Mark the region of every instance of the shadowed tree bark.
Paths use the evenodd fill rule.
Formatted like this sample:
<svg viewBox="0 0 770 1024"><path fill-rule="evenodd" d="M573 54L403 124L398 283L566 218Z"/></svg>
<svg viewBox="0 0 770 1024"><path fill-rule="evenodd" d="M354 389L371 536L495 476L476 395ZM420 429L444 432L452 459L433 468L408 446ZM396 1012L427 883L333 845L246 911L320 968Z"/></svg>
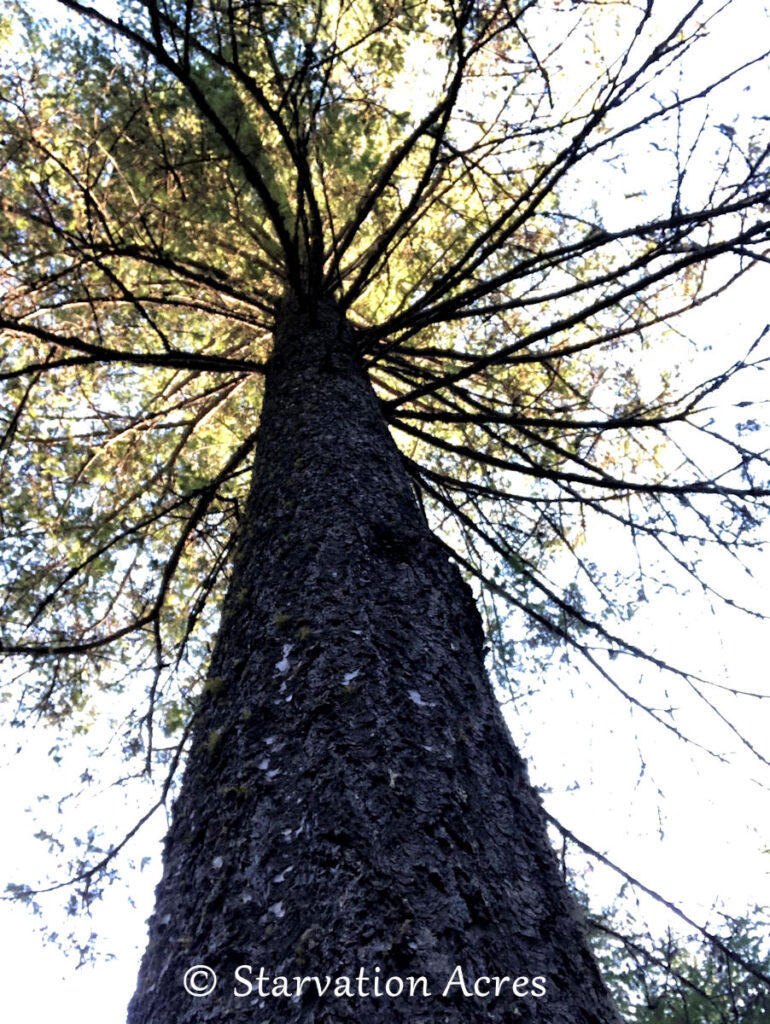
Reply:
<svg viewBox="0 0 770 1024"><path fill-rule="evenodd" d="M613 1022L618 1020L587 947L579 914L563 884L547 839L539 801L511 741L484 671L481 622L469 588L427 526L341 314L328 302L313 313L289 302L278 320L274 353L269 363L251 492L216 652L167 846L150 941L129 1015L130 1024L224 1021L259 998L258 971L265 967L262 1021L362 1021L468 1021ZM299 1000L273 994L274 976L314 976L351 977L353 996L320 996L310 982ZM359 996L358 971L371 979L419 977L414 996ZM202 961L218 972L220 987L205 1000L188 996L181 981L188 967ZM494 999L495 983L479 982L479 996L466 994L484 976L509 976ZM243 963L251 966L236 984L233 972Z"/></svg>

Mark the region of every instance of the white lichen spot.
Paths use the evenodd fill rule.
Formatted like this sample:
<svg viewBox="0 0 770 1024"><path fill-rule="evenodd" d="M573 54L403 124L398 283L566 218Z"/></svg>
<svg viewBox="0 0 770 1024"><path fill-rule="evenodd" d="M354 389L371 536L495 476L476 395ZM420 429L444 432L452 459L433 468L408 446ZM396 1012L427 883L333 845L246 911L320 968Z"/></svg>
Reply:
<svg viewBox="0 0 770 1024"><path fill-rule="evenodd" d="M360 673L360 669L344 674L343 681L344 685L348 684L355 680Z"/></svg>
<svg viewBox="0 0 770 1024"><path fill-rule="evenodd" d="M285 674L290 668L288 657L292 650L294 645L289 643L284 645L282 651L282 658L275 664L276 674Z"/></svg>
<svg viewBox="0 0 770 1024"><path fill-rule="evenodd" d="M269 758L265 758L257 765L258 769L263 770L267 770L269 767Z"/></svg>
<svg viewBox="0 0 770 1024"><path fill-rule="evenodd" d="M282 900L268 907L268 912L274 915L275 917L280 919L284 917L285 913Z"/></svg>
<svg viewBox="0 0 770 1024"><path fill-rule="evenodd" d="M218 856L213 859L212 864L212 869L219 871L223 866L223 858L220 856Z"/></svg>
<svg viewBox="0 0 770 1024"><path fill-rule="evenodd" d="M269 736L271 737L266 737L264 741L266 745L271 746L276 742L276 737L274 736Z"/></svg>
<svg viewBox="0 0 770 1024"><path fill-rule="evenodd" d="M275 883L280 883L284 881L286 877L293 869L293 865L289 865L280 873L273 877L272 882Z"/></svg>
<svg viewBox="0 0 770 1024"><path fill-rule="evenodd" d="M399 778L401 773L395 772L388 768L389 778L389 788L395 788L395 781Z"/></svg>
<svg viewBox="0 0 770 1024"><path fill-rule="evenodd" d="M241 902L246 903L250 903L253 901L253 897L251 893L245 892L241 894Z"/></svg>
<svg viewBox="0 0 770 1024"><path fill-rule="evenodd" d="M280 769L275 769L267 771L266 775L267 779L271 779L275 777L280 774Z"/></svg>
<svg viewBox="0 0 770 1024"><path fill-rule="evenodd" d="M430 707L434 706L434 705L425 701L417 690L411 690L407 693L411 701L420 707Z"/></svg>
<svg viewBox="0 0 770 1024"><path fill-rule="evenodd" d="M305 824L304 817L303 820L296 829L286 828L282 830L282 834L285 840L288 841L299 836L303 833Z"/></svg>

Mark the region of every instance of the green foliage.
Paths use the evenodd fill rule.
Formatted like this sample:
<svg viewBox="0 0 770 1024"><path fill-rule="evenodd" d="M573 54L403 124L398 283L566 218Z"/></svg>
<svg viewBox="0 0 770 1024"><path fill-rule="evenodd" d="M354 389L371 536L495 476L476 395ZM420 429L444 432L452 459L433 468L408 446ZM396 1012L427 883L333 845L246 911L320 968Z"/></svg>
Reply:
<svg viewBox="0 0 770 1024"><path fill-rule="evenodd" d="M617 910L608 918L594 922L592 945L623 1017L629 1024L766 1024L770 1019L770 987L761 977L770 975L770 937L766 911L756 906L751 917L728 919L718 933L721 948L700 936L681 937L669 932L665 938L655 941L647 934L639 934L630 929L628 919L619 924ZM744 963L725 955L725 948Z"/></svg>

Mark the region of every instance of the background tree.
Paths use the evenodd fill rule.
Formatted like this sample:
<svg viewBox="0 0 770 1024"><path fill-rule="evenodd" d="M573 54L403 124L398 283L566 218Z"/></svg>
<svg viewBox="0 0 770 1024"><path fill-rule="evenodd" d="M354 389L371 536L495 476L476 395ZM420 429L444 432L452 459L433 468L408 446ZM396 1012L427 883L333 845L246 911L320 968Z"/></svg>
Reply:
<svg viewBox="0 0 770 1024"><path fill-rule="evenodd" d="M643 930L626 907L622 912L616 907L608 917L590 920L594 944L605 977L612 988L624 1018L639 1024L694 1024L762 1024L770 1018L770 993L758 977L740 966L719 948L723 946L742 955L767 975L768 969L766 911L755 906L752 918L727 919L712 943L695 934L685 938L670 933L657 941Z"/></svg>
<svg viewBox="0 0 770 1024"><path fill-rule="evenodd" d="M700 742L676 716L677 695L661 706L618 669L619 654L646 659L731 728L724 701L735 693L629 641L620 622L660 585L660 558L669 558L671 580L699 579L703 548L748 551L767 496L766 458L754 442L757 420L741 409L737 423L713 420L714 393L740 394L735 382L762 362L762 337L691 362L692 344L673 324L763 258L768 233L766 144L755 123L708 126L711 93L767 60L760 47L734 69L689 92L672 89L672 74L702 37L713 14L700 2L672 17L650 2L642 12L624 4L302 5L129 4L120 15L68 1L85 27L53 36L27 25L27 51L7 64L3 82L4 464L3 646L19 682L13 713L83 723L95 702L144 677L145 700L122 726L124 747L148 775L162 768L160 803L167 798L192 721L211 649L254 452L263 377L282 300L290 292L311 306L332 297L345 315L423 507L465 571L483 587L497 669L510 665L512 634L536 646L564 643L642 714L687 742ZM613 573L581 555L583 537L601 526L627 529L639 558L634 571ZM633 164L641 135L670 172L650 196ZM89 846L77 873L87 903L114 862ZM626 159L629 186L621 202L597 199L594 183ZM739 741L767 766L755 738L740 733ZM566 549L575 557L571 577L556 567Z"/></svg>

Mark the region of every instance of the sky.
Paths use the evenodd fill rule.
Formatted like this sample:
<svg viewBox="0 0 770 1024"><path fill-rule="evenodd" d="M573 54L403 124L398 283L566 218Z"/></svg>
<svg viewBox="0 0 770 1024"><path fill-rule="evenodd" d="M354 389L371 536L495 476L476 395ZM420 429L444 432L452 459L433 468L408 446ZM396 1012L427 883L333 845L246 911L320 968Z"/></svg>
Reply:
<svg viewBox="0 0 770 1024"><path fill-rule="evenodd" d="M761 826L770 820L768 777L736 742L720 737L721 749L732 747L730 765L718 764L650 730L613 695L590 681L579 667L562 665L557 658L548 671L548 686L535 685L526 716L509 707L508 720L514 737L529 758L533 782L543 788L547 808L571 830L702 922L717 925L720 911L741 915L756 902L770 905L770 841ZM160 810L128 855L151 858L145 869L129 871L94 910L93 927L100 933L100 949L115 957L76 969L76 958L66 958L56 944L42 942L37 920L20 906L0 904L0 966L4 1015L9 1020L77 1019L80 1024L120 1022L133 987L160 864L159 844L167 823ZM47 730L4 731L5 752L0 762L0 820L7 824L0 856L0 880L28 880L45 873L47 841L32 838L39 794L46 793L51 807L70 790L69 780L88 764L88 748L107 747L110 736L97 730L65 751L59 768L49 756L58 736ZM640 610L632 625L640 637L650 637L687 665L702 665L745 689L769 691L766 663L767 627L724 609L715 617L697 595L664 594ZM770 284L770 267L754 272L725 297L689 319L689 332L701 340L753 339L765 325L765 300ZM96 820L117 835L122 824L151 803L150 791L137 787L127 793L113 789L62 804L64 825L72 835ZM722 56L761 28L764 5L742 3L741 14L714 42ZM736 580L747 602L770 613L770 597L761 582L770 578L770 558L765 552L751 564L756 578ZM737 721L755 736L770 735L767 706L751 700L733 710ZM611 901L618 882L596 868L587 879L597 902ZM711 727L693 707L689 721L705 735ZM691 74L709 74L714 53L705 49L703 62ZM669 922L662 910L649 910L650 921L662 926ZM730 121L737 111L734 93L725 106L724 120ZM60 891L46 898L47 905L60 906L66 898ZM69 922L54 913L52 919L65 935ZM758 75L755 90L758 104L766 86ZM606 559L608 537L600 541ZM647 751L643 770L639 749ZM637 173L644 174L641 154Z"/></svg>

